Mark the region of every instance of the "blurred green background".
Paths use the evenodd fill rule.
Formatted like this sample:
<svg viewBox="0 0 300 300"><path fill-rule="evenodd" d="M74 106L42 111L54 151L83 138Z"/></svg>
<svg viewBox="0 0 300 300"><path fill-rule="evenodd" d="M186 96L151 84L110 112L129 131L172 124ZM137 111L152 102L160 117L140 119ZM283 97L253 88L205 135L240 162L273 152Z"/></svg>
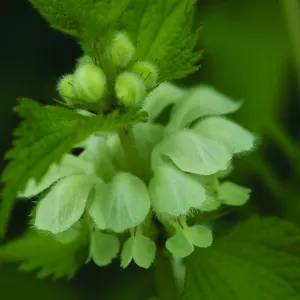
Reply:
<svg viewBox="0 0 300 300"><path fill-rule="evenodd" d="M300 225L300 155L299 151L300 123L299 87L300 77L300 19L299 0L275 0L199 0L197 6L198 11L197 18L203 26L199 46L205 50L200 71L179 83L186 85L204 83L211 84L221 91L234 99L244 101L244 105L240 112L232 116L245 127L255 132L259 137L258 149L252 155L236 160L233 176L236 182L250 186L253 190L251 202L244 208L235 213L234 217L243 218L252 213L281 216ZM74 40L51 29L48 25L25 0L12 0L1 3L1 78L0 82L1 98L0 122L1 138L0 150L2 157L11 145L13 128L19 123L12 110L17 97L27 96L42 103L50 103L56 97L55 84L58 77L71 71L75 59L82 53ZM123 272L116 263L112 267L100 269L92 265L86 266L72 281L60 280L54 283L50 280L38 280L32 275L18 273L14 267L0 265L0 287L5 299L124 299L135 300L146 299L154 293L154 281L152 273L132 267ZM25 230L31 203L23 203L16 205L9 232L9 239L17 236ZM6 164L2 158L1 169Z"/></svg>

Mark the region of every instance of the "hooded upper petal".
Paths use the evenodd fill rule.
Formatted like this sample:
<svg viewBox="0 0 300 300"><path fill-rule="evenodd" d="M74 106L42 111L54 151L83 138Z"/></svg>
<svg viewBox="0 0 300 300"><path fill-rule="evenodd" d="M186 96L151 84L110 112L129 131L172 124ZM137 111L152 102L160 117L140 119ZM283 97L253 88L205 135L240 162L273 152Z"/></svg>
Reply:
<svg viewBox="0 0 300 300"><path fill-rule="evenodd" d="M62 161L58 164L54 164L50 167L48 171L38 183L35 179L29 179L28 183L23 191L18 193L18 196L28 198L32 197L40 193L49 187L61 178L75 174L80 174L84 172L84 166L78 158L68 154L63 157Z"/></svg>
<svg viewBox="0 0 300 300"><path fill-rule="evenodd" d="M172 104L176 103L180 100L186 95L186 91L168 82L163 82L148 95L145 100L143 104L142 109L148 113L149 119L151 122L168 106Z"/></svg>
<svg viewBox="0 0 300 300"><path fill-rule="evenodd" d="M201 117L207 116L218 115L222 115L234 112L240 107L241 103L237 102L234 102L227 97L221 94L213 88L208 86L203 85L192 90L186 96L183 101L179 102L175 106L172 112L170 121L166 131L173 132L186 127L194 121Z"/></svg>
<svg viewBox="0 0 300 300"><path fill-rule="evenodd" d="M210 175L222 170L226 170L233 155L221 144L198 134L190 130L183 130L167 137L155 148L152 154L152 167L155 171L155 168L164 163L163 156L168 156L182 171L203 175Z"/></svg>
<svg viewBox="0 0 300 300"><path fill-rule="evenodd" d="M255 137L252 133L233 122L229 120L222 117L209 117L197 123L192 129L197 132L224 145L228 150L234 153L238 153L248 151L254 147L255 143Z"/></svg>

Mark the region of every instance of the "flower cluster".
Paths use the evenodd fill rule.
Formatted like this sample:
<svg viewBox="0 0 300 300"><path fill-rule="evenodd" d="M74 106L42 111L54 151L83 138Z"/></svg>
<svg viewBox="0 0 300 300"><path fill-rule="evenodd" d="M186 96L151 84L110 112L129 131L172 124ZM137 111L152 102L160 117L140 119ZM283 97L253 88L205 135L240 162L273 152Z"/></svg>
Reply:
<svg viewBox="0 0 300 300"><path fill-rule="evenodd" d="M60 164L53 165L38 185L32 178L19 196L31 197L45 191L35 210L33 223L37 229L51 232L59 241L67 243L77 238L83 227L88 227L90 236L90 257L98 266L108 265L120 252L121 266L126 267L132 260L141 267L146 268L150 267L155 258L156 248L155 240L159 233L166 237L165 247L176 257L182 258L191 254L195 247L207 247L211 245L213 238L211 230L206 226L197 222L197 215L219 209L223 205L243 205L249 198L250 190L224 179L230 170L232 158L237 154L247 152L255 146L255 136L224 116L237 110L241 104L232 101L209 86L201 86L191 89L182 89L168 82L161 83L157 86L158 69L151 62L141 61L131 63L134 56L134 48L124 33L118 33L113 41L109 51L112 63L124 70L116 76L114 83L114 93L119 102L125 106L139 105L149 116L148 122L134 125L121 131L104 134L95 134L78 146L83 151L78 155L66 154ZM69 106L79 101L90 103L104 103L111 98L105 74L89 57L84 56L79 62L73 75L64 76L58 83L58 90ZM172 108L166 124L158 121L160 116L170 105Z"/></svg>
<svg viewBox="0 0 300 300"><path fill-rule="evenodd" d="M118 32L111 42L110 46L106 52L104 59L105 59L106 70L97 65L98 60L87 55L82 56L78 61L74 73L65 75L59 80L57 87L58 91L67 105L72 106L84 105L86 107L93 108L97 110L104 110L108 108L112 105L122 105L126 107L137 105L143 100L147 92L154 88L157 83L158 75L157 69L154 64L148 61L144 61L134 60L135 48L124 32ZM112 88L108 79L112 80L114 83Z"/></svg>

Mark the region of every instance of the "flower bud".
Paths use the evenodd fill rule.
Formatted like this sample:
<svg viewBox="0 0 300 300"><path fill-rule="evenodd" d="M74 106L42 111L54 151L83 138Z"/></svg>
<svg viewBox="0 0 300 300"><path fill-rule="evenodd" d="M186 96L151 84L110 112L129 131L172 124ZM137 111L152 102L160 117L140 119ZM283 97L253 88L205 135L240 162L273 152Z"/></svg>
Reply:
<svg viewBox="0 0 300 300"><path fill-rule="evenodd" d="M121 67L126 67L132 58L133 54L134 54L135 48L125 33L120 32L116 34L116 35L112 42L111 49L111 57L114 64Z"/></svg>
<svg viewBox="0 0 300 300"><path fill-rule="evenodd" d="M59 79L59 80L57 84L57 90L59 94L63 99L66 103L66 104L70 105L72 103L72 99L75 97L73 85L73 80L74 76L72 74L68 74L63 76Z"/></svg>
<svg viewBox="0 0 300 300"><path fill-rule="evenodd" d="M132 68L132 71L136 73L142 77L144 81L145 85L148 90L153 88L156 85L158 76L158 72L156 66L150 62L146 61L142 61L135 63Z"/></svg>
<svg viewBox="0 0 300 300"><path fill-rule="evenodd" d="M87 63L85 64L81 64L77 69L74 74L74 89L76 97L85 102L90 103L97 103L104 95L107 89L106 77L104 73L100 68L93 64Z"/></svg>
<svg viewBox="0 0 300 300"><path fill-rule="evenodd" d="M77 59L76 66L76 68L80 68L79 67L84 65L87 64L94 64L94 61L92 57L86 54L83 55Z"/></svg>
<svg viewBox="0 0 300 300"><path fill-rule="evenodd" d="M115 89L116 95L120 102L124 104L126 106L132 106L138 104L144 98L146 93L143 79L138 75L134 73L130 72L124 72L117 77L115 85Z"/></svg>

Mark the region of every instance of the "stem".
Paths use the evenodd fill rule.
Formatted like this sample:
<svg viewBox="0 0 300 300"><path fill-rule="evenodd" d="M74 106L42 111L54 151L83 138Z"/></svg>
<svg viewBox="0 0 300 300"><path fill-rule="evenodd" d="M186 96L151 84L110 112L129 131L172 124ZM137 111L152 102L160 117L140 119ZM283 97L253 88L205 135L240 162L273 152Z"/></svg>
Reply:
<svg viewBox="0 0 300 300"><path fill-rule="evenodd" d="M290 38L291 45L296 69L298 78L298 87L300 87L300 4L299 0L281 0L282 7L284 15L285 15L287 28Z"/></svg>
<svg viewBox="0 0 300 300"><path fill-rule="evenodd" d="M268 126L269 132L274 141L275 141L280 148L294 166L296 171L300 174L300 159L299 150L295 143L294 144L289 135L286 131L282 126L281 124L276 121L270 121Z"/></svg>
<svg viewBox="0 0 300 300"><path fill-rule="evenodd" d="M131 128L127 127L129 128L124 128L120 130L119 131L119 135L120 139L124 152L126 160L126 162L125 171L130 172L139 177L139 178L143 178L144 173L142 168L141 161L138 151L137 146L136 148L134 137Z"/></svg>
<svg viewBox="0 0 300 300"><path fill-rule="evenodd" d="M293 193L292 194L290 189L283 189L282 187L282 183L278 178L278 177L274 171L269 165L268 163L263 160L257 155L257 156L253 159L252 168L256 175L258 175L261 179L266 185L270 191L274 196L274 200L278 199L280 201L279 204L281 205L293 200L293 201L298 200L298 196L297 198Z"/></svg>
<svg viewBox="0 0 300 300"><path fill-rule="evenodd" d="M158 295L158 299L165 300L179 300L180 298L179 291L174 274L171 260L171 256L167 255L166 251L164 249L160 249L157 254L154 269L155 280L157 293Z"/></svg>

